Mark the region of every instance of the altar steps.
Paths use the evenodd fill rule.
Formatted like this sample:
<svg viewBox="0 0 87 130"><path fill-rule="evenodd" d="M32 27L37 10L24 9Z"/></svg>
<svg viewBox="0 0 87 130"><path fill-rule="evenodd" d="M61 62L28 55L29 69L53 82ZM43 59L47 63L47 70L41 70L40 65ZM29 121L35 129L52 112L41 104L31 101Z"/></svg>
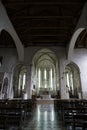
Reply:
<svg viewBox="0 0 87 130"><path fill-rule="evenodd" d="M40 98L36 99L36 103L39 104L54 104L54 99L53 98L49 99L38 99Z"/></svg>

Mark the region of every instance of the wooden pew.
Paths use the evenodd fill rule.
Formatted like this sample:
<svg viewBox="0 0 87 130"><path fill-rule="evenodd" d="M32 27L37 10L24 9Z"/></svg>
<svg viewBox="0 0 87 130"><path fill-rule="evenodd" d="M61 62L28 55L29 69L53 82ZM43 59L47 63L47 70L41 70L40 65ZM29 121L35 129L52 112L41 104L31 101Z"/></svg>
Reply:
<svg viewBox="0 0 87 130"><path fill-rule="evenodd" d="M3 114L0 114L0 129L6 130L6 125L7 115Z"/></svg>
<svg viewBox="0 0 87 130"><path fill-rule="evenodd" d="M3 125L3 129L9 130L8 129L10 128L8 127L15 126L20 127L20 124L23 124L21 123L22 121L22 110L21 106L14 104L14 106L12 102L12 104L10 103L9 105L9 102L5 102L7 103L3 102L3 104L1 101L0 106L0 126L2 127Z"/></svg>
<svg viewBox="0 0 87 130"><path fill-rule="evenodd" d="M83 129L81 130L83 130L87 129L87 113L76 113L78 114L74 114L73 117L73 130L77 130L75 129L79 127Z"/></svg>
<svg viewBox="0 0 87 130"><path fill-rule="evenodd" d="M31 114L31 117L35 109L36 103L35 99L31 100L33 99L29 99L25 100L21 99L19 100L0 100L0 115L1 113L0 120L1 129L3 127L4 130L6 127L6 130L10 128L11 127L17 127L21 129L21 126L23 126L23 123L26 118L27 112L28 114L29 119Z"/></svg>
<svg viewBox="0 0 87 130"><path fill-rule="evenodd" d="M20 108L13 108L15 109L11 108L7 115L6 126L7 130L8 129L12 127L14 127L21 128L22 130L23 122L22 113Z"/></svg>

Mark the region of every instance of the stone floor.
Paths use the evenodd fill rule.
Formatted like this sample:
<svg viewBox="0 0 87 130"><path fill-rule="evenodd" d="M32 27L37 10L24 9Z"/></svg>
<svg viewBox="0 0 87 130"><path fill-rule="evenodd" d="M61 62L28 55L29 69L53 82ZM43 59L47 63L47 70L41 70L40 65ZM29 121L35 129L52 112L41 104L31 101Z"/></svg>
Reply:
<svg viewBox="0 0 87 130"><path fill-rule="evenodd" d="M33 117L28 120L30 121L27 121L24 125L24 126L23 130L66 130L64 126L62 124L58 119L58 115L57 114L54 110L54 108L53 104L38 104L36 110L33 114Z"/></svg>
<svg viewBox="0 0 87 130"><path fill-rule="evenodd" d="M74 130L70 127L67 127L67 129L59 118L58 113L54 111L54 105L52 104L45 104L41 103L43 104L37 104L36 110L32 113L31 112L29 113L28 114L25 120L24 122L23 120L22 126L21 124L22 129L18 128L14 128L14 127L9 128L9 130ZM81 128L77 128L76 130L82 130Z"/></svg>

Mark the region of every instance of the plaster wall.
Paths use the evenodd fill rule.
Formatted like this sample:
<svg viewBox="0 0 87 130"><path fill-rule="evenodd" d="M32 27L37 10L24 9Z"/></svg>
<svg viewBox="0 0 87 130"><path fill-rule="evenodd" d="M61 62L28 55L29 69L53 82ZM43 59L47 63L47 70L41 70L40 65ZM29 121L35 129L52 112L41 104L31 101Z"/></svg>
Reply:
<svg viewBox="0 0 87 130"><path fill-rule="evenodd" d="M81 86L82 86L83 98L87 98L87 49L75 49L72 57L74 57L72 59L78 66L80 70Z"/></svg>

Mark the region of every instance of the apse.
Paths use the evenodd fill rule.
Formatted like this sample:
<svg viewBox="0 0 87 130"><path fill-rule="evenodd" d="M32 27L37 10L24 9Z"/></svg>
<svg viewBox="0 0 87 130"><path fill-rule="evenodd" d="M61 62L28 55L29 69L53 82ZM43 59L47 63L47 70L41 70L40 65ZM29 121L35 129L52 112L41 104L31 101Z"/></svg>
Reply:
<svg viewBox="0 0 87 130"><path fill-rule="evenodd" d="M56 95L58 90L59 90L59 74L58 61L56 56L54 52L48 49L41 49L43 50L39 50L35 55L32 62L33 65L32 70L32 79L31 77L32 86L36 87L35 88L35 91L36 95L41 95L43 92L43 94L48 93L50 93L51 97L52 95Z"/></svg>

